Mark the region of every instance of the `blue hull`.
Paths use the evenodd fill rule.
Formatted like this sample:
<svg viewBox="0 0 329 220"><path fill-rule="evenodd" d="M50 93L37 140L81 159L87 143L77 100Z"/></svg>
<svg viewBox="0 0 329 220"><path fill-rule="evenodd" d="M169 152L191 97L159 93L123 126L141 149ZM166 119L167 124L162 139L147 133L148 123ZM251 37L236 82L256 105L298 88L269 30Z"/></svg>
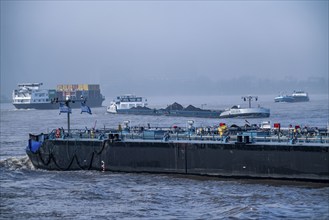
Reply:
<svg viewBox="0 0 329 220"><path fill-rule="evenodd" d="M275 102L295 102L294 98L291 96L279 96L281 97L277 97L273 100L275 100Z"/></svg>
<svg viewBox="0 0 329 220"><path fill-rule="evenodd" d="M309 97L307 96L277 96L279 97L275 97L274 101L277 102L305 102L309 101Z"/></svg>
<svg viewBox="0 0 329 220"><path fill-rule="evenodd" d="M53 103L53 104L49 102L50 103L13 103L16 109L38 109L42 110L51 109L58 109L59 107L59 103ZM87 105L90 107L101 107L102 105L103 100L101 99L89 99L91 100L87 100ZM79 108L81 107L81 103L79 102L75 102L77 103L71 103L70 106L72 108Z"/></svg>

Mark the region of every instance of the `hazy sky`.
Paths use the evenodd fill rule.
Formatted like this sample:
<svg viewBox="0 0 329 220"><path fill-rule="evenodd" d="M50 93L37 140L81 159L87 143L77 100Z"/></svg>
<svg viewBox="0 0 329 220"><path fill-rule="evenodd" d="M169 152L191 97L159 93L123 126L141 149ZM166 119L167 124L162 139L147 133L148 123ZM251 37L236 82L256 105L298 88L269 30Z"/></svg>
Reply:
<svg viewBox="0 0 329 220"><path fill-rule="evenodd" d="M1 94L10 97L13 89L21 82L43 82L45 88L54 88L58 84L99 83L104 94L110 99L123 93L134 93L138 95L209 94L225 94L266 93L304 89L316 92L328 92L328 1L122 1L1 1Z"/></svg>

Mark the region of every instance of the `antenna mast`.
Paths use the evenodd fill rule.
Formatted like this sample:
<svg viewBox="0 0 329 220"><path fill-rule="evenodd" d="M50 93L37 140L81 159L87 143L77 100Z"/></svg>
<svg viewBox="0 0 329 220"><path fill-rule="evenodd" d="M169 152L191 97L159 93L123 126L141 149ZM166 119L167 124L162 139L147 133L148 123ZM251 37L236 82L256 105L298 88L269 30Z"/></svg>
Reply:
<svg viewBox="0 0 329 220"><path fill-rule="evenodd" d="M70 134L70 112L71 114L70 103L73 103L78 102L85 103L86 101L86 99L82 97L81 98L80 100L74 100L70 99L64 100L58 100L58 98L56 98L52 100L51 99L51 103L59 103L64 104L67 108L67 126L68 134Z"/></svg>
<svg viewBox="0 0 329 220"><path fill-rule="evenodd" d="M254 98L256 102L257 100L258 102L258 96L244 96L241 98L245 101L248 101L249 103L249 108L251 108L251 102Z"/></svg>

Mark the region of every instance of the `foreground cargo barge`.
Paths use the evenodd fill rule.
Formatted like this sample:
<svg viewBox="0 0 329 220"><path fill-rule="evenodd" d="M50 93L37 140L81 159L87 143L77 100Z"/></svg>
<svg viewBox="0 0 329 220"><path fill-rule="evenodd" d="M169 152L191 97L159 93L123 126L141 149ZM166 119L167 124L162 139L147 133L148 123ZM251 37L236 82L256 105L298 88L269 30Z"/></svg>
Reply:
<svg viewBox="0 0 329 220"><path fill-rule="evenodd" d="M227 137L221 136L202 136L173 134L169 137L168 132L162 131L156 131L151 134L144 131L142 134L104 133L86 137L81 133L77 136L55 138L53 133L48 135L30 136L29 145L26 150L29 157L36 168L51 170L95 170L129 172L170 173L215 176L222 177L280 179L310 181L329 182L329 149L328 140L320 139L293 142L288 139L284 140L274 141L269 138L258 140L252 135L236 136L234 140L229 141Z"/></svg>

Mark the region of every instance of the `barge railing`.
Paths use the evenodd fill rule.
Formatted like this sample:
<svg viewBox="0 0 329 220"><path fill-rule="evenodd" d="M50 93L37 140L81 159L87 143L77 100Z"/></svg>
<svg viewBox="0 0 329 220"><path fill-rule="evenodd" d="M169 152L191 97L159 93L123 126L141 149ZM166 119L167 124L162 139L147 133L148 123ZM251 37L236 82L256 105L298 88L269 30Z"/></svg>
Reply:
<svg viewBox="0 0 329 220"><path fill-rule="evenodd" d="M140 131L132 131L113 129L70 129L70 132L62 128L52 130L47 137L49 139L95 139L102 140L115 138L117 140L151 140L174 141L178 140L193 141L216 141L225 143L229 142L246 143L257 143L261 142L295 144L320 143L329 143L329 138L328 133L315 135L304 135L300 134L296 135L291 134L281 135L275 135L275 132L269 131L271 132L243 132L232 134L221 135L214 133L202 134L198 134L195 132L187 131L182 130L178 132L173 132L169 129L147 129Z"/></svg>

